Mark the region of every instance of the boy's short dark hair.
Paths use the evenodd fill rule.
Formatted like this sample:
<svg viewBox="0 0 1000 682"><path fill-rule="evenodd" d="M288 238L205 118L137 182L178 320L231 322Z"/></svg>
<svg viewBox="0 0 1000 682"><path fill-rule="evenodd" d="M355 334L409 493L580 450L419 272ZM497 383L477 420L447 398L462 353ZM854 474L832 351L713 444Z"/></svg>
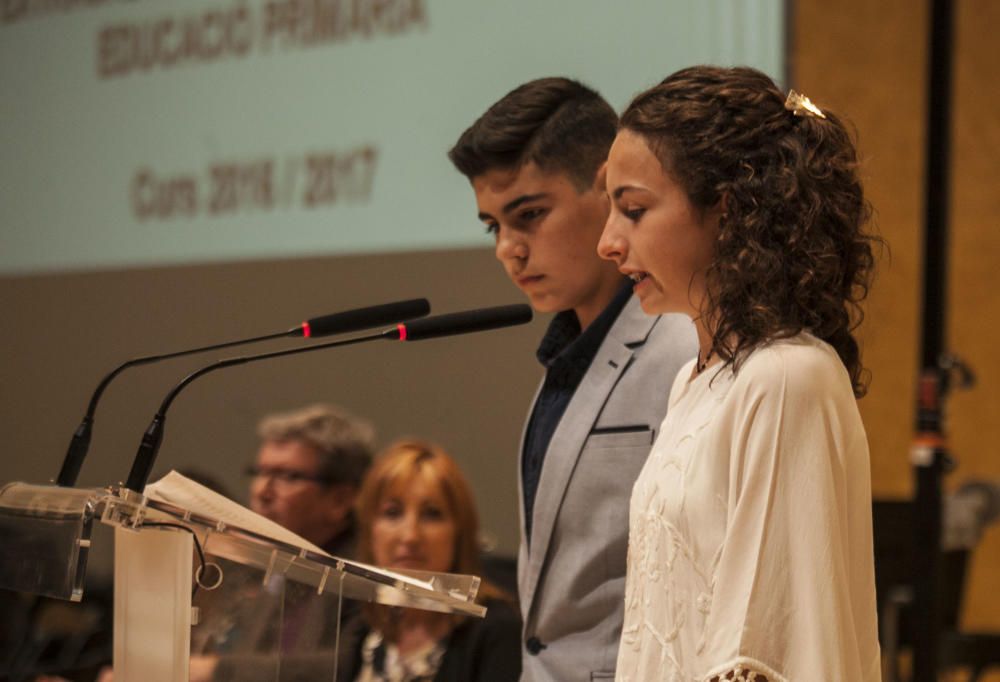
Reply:
<svg viewBox="0 0 1000 682"><path fill-rule="evenodd" d="M593 184L597 171L606 159L617 130L617 116L614 110L597 92L578 82L567 78L552 77L534 80L517 87L494 104L462 134L448 155L456 168L470 180L493 169L516 169L528 162L534 162L544 172L564 172L581 192Z"/></svg>

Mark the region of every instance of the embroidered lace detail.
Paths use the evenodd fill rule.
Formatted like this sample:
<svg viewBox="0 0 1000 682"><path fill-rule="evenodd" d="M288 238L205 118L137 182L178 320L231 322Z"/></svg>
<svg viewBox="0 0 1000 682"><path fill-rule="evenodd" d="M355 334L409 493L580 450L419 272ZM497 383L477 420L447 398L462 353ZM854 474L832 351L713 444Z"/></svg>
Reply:
<svg viewBox="0 0 1000 682"><path fill-rule="evenodd" d="M708 678L706 682L770 682L766 674L758 670L753 669L744 665L737 665L735 668L725 673Z"/></svg>
<svg viewBox="0 0 1000 682"><path fill-rule="evenodd" d="M755 659L743 656L739 656L734 660L725 663L716 667L707 673L701 682L790 682L784 675Z"/></svg>

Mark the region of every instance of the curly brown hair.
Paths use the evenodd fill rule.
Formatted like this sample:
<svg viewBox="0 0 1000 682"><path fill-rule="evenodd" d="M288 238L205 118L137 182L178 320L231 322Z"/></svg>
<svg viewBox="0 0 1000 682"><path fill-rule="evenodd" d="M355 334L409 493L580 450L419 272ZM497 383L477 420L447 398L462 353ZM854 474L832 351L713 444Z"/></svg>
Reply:
<svg viewBox="0 0 1000 682"><path fill-rule="evenodd" d="M756 69L697 66L681 70L634 98L622 116L620 126L643 137L666 171L684 188L693 205L701 209L722 206L714 260L707 273L708 294L701 314L714 325L711 350L735 371L750 351L771 340L808 332L832 345L848 370L856 396L866 393L868 377L861 363L859 345L851 333L862 321L861 301L867 296L874 270L873 246L882 241L865 230L872 213L858 175L859 160L852 137L836 114L824 110L825 118L795 115L784 107L785 97L769 77Z"/></svg>

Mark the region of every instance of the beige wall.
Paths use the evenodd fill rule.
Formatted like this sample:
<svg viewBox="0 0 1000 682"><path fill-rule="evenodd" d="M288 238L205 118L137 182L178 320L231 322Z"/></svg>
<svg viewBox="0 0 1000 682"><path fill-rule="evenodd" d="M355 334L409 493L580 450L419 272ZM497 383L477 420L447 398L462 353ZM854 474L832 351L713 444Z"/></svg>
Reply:
<svg viewBox="0 0 1000 682"><path fill-rule="evenodd" d="M491 249L297 260L0 279L4 311L0 347L4 379L0 391L0 431L5 437L0 480L46 481L56 475L69 440L100 377L125 359L287 329L308 317L374 303L426 295L437 312L522 301L494 261ZM176 468L195 466L222 479L240 497L247 486L240 474L255 452L254 424L263 413L322 400L336 402L375 421L382 445L405 434L437 439L461 461L478 495L484 526L507 552L517 546L516 446L525 412L541 370L533 358L534 347L544 328L543 319L530 326L439 340L403 344L384 341L228 369L202 377L178 397L169 413L165 438L154 475ZM91 453L80 478L80 485L101 485L125 479L141 436L166 392L188 372L215 359L251 351L249 347L129 369L109 387L98 411ZM286 341L251 347L257 351L292 345Z"/></svg>
<svg viewBox="0 0 1000 682"><path fill-rule="evenodd" d="M913 432L914 388L919 349L922 249L926 63L929 3L909 0L844 0L834 3L821 0L794 1L793 83L820 104L845 114L856 124L866 165L867 187L876 211L877 226L891 246L891 259L885 259L868 307L864 328L865 360L874 375L871 393L860 403L872 446L873 488L878 496L905 497L913 490L907 452ZM957 5L951 230L947 345L974 366L980 381L974 390L956 395L950 404L951 450L960 467L947 479L952 487L973 476L1000 481L1000 363L996 351L1000 338L1000 250L998 174L1000 167L1000 97L995 84L1000 75L1000 55L995 44L1000 22L1000 4L992 0L960 0ZM976 552L964 617L966 627L1000 630L1000 593L994 587L1000 571L1000 527L994 526Z"/></svg>

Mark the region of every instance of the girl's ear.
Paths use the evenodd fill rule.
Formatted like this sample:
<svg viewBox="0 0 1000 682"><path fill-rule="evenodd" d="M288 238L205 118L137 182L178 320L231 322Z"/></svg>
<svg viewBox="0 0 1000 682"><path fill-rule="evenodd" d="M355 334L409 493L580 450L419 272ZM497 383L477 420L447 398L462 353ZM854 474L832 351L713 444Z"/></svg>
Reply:
<svg viewBox="0 0 1000 682"><path fill-rule="evenodd" d="M703 218L703 225L711 225L718 228L722 219L727 216L727 195L723 195L716 204L705 211Z"/></svg>
<svg viewBox="0 0 1000 682"><path fill-rule="evenodd" d="M717 203L712 209L715 215L713 217L716 221L720 221L728 216L728 204L730 203L728 192L724 192Z"/></svg>

